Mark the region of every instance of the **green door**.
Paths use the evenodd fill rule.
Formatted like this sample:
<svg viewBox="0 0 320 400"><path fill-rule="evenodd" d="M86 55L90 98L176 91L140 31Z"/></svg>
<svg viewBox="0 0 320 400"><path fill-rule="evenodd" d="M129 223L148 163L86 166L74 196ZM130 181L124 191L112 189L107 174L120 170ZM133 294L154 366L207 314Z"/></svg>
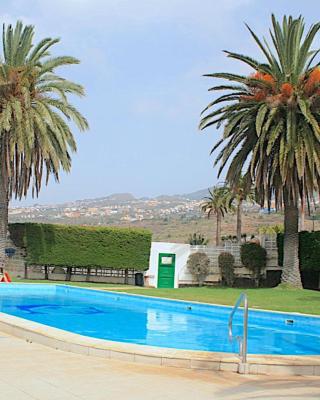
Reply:
<svg viewBox="0 0 320 400"><path fill-rule="evenodd" d="M175 266L175 254L165 253L159 253L158 266L158 288L174 288Z"/></svg>

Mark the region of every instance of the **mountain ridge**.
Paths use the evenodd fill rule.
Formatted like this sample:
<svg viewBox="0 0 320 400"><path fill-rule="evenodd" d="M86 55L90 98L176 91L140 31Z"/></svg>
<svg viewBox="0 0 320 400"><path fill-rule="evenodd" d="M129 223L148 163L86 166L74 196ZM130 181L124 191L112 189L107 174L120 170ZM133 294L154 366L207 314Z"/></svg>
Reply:
<svg viewBox="0 0 320 400"><path fill-rule="evenodd" d="M176 194L170 195L164 194L152 197L146 196L140 197L136 197L131 193L126 192L118 193L113 193L109 195L95 198L78 199L78 200L62 202L48 205L36 203L30 206L33 207L48 207L46 206L55 207L70 207L78 205L86 205L90 204L95 205L101 205L102 203L119 204L123 204L132 202L137 201L146 201L150 200L167 201L192 200L200 200L207 195L208 189L200 189L200 190L188 193L180 194ZM17 205L15 208L24 208Z"/></svg>

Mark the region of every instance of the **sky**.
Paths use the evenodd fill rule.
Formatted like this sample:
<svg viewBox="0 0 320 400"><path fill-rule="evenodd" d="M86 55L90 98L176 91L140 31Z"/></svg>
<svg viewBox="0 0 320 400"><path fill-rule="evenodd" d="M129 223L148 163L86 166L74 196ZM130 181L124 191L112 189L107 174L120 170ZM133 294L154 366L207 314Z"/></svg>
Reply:
<svg viewBox="0 0 320 400"><path fill-rule="evenodd" d="M243 23L248 23L258 34L267 36L272 12L281 19L284 14L304 15L307 25L320 20L318 1L282 0L56 0L1 0L0 22L8 24L20 19L26 24L34 24L36 31L35 42L44 37L58 37L62 39L55 49L54 54L75 56L81 60L81 64L59 70L60 74L83 85L86 91L86 98L71 100L89 120L90 130L85 133L74 132L79 149L73 156L72 171L68 174L62 173L60 183L56 184L53 179L43 187L38 199L29 198L12 204L55 203L80 199L102 197L112 193L129 192L138 197L165 194L187 193L214 185L217 181L217 168L213 167L214 155L210 157L210 150L222 133L213 128L201 133L198 128L201 111L214 97L207 89L215 83L213 79L202 77L205 73L225 71L240 73L252 72L235 61L226 58L222 50L227 49L263 59Z"/></svg>

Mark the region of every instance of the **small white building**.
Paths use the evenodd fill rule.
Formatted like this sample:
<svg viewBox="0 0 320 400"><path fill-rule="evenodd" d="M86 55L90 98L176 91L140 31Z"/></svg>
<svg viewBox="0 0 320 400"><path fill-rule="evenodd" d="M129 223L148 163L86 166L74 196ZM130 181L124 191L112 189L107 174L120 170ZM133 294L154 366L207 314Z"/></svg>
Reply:
<svg viewBox="0 0 320 400"><path fill-rule="evenodd" d="M188 244L157 242L152 242L149 265L149 269L145 272L145 282L146 286L165 288L178 288L182 281L187 280L188 282L192 281L192 277L188 272L186 266L188 258L190 254L190 245Z"/></svg>

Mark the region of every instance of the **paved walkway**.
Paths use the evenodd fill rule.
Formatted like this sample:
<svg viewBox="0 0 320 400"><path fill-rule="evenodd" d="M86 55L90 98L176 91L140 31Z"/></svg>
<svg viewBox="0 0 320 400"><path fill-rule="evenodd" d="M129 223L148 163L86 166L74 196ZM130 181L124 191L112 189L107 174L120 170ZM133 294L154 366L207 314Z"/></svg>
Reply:
<svg viewBox="0 0 320 400"><path fill-rule="evenodd" d="M283 378L256 376L241 376L236 374L185 370L176 368L147 366L74 354L51 349L37 344L30 344L20 339L0 333L0 400L151 400L209 400L219 399L241 400L290 399L320 399L320 380L316 377L297 377Z"/></svg>

